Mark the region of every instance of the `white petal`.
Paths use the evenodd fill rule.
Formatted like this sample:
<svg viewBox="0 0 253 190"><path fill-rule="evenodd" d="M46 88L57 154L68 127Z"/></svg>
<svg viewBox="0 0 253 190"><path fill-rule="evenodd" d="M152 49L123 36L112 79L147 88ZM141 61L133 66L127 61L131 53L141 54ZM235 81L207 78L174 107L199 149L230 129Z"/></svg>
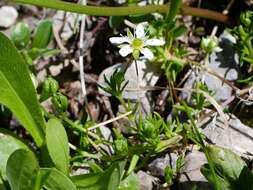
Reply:
<svg viewBox="0 0 253 190"><path fill-rule="evenodd" d="M143 38L145 35L144 27L143 24L139 24L136 26L135 33L136 37L139 38Z"/></svg>
<svg viewBox="0 0 253 190"><path fill-rule="evenodd" d="M152 52L152 51L147 48L143 48L140 50L141 52L144 56L146 58L150 60L152 60L154 57L153 53Z"/></svg>
<svg viewBox="0 0 253 190"><path fill-rule="evenodd" d="M133 52L133 50L130 45L126 45L122 47L119 52L121 56L123 56L124 57Z"/></svg>
<svg viewBox="0 0 253 190"><path fill-rule="evenodd" d="M150 40L146 40L145 45L150 46L160 46L165 44L165 41L160 39L148 39Z"/></svg>
<svg viewBox="0 0 253 190"><path fill-rule="evenodd" d="M114 44L115 44L130 43L130 39L128 37L124 36L125 37L113 37L109 38L109 41Z"/></svg>
<svg viewBox="0 0 253 190"><path fill-rule="evenodd" d="M224 50L223 49L219 47L217 47L213 50L216 52L220 52Z"/></svg>

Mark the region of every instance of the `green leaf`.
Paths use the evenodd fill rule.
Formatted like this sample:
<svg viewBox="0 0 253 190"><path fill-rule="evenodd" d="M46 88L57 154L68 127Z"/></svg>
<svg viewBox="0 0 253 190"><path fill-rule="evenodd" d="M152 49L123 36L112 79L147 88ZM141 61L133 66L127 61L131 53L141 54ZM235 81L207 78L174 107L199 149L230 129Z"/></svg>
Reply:
<svg viewBox="0 0 253 190"><path fill-rule="evenodd" d="M201 168L201 172L206 178L209 182L211 184L215 187L215 184L219 184L220 188L223 190L231 190L229 182L225 180L222 176L216 175L216 177L214 178L211 171L209 166L208 164L204 164Z"/></svg>
<svg viewBox="0 0 253 190"><path fill-rule="evenodd" d="M251 172L247 167L246 163L236 154L230 150L228 149L217 146L212 145L208 145L206 148L207 153L212 156L210 156L210 158L214 166L216 175L216 182L211 172L210 167L206 164L202 166L201 171L203 175L207 178L210 183L214 185L215 183L220 185L221 189L228 190L235 190L239 189L252 190L253 184L253 176Z"/></svg>
<svg viewBox="0 0 253 190"><path fill-rule="evenodd" d="M6 169L7 161L10 156L15 150L19 149L23 149L30 150L30 148L18 137L10 132L6 130L0 129L0 172L4 180L6 180Z"/></svg>
<svg viewBox="0 0 253 190"><path fill-rule="evenodd" d="M215 167L216 168L220 171L223 177L230 181L234 181L238 179L240 175L241 172L246 165L246 163L236 154L230 150L226 148L224 148L217 146L212 145L208 145L206 148L206 149L211 157L212 160Z"/></svg>
<svg viewBox="0 0 253 190"><path fill-rule="evenodd" d="M107 189L103 189L103 182L104 184L103 177L103 173L96 173L94 174L86 174L82 175L74 176L71 178L73 182L76 186L78 190L105 190Z"/></svg>
<svg viewBox="0 0 253 190"><path fill-rule="evenodd" d="M38 163L33 153L30 151L22 149L18 149L10 156L7 162L6 172L8 180L11 186L11 190L25 190L34 189L35 181L36 177L39 167Z"/></svg>
<svg viewBox="0 0 253 190"><path fill-rule="evenodd" d="M166 19L168 23L172 22L175 17L177 14L181 6L182 0L171 0L169 6L169 11L167 15L167 18Z"/></svg>
<svg viewBox="0 0 253 190"><path fill-rule="evenodd" d="M122 24L124 20L124 17L116 16L110 16L109 19L109 26L112 28L116 28L120 26L120 24Z"/></svg>
<svg viewBox="0 0 253 190"><path fill-rule="evenodd" d="M0 190L6 190L6 186L0 174Z"/></svg>
<svg viewBox="0 0 253 190"><path fill-rule="evenodd" d="M49 49L45 48L41 49L37 48L31 48L33 49L29 49L27 53L32 60L36 60L35 59L40 57L41 56L53 56L61 52L61 50L57 49Z"/></svg>
<svg viewBox="0 0 253 190"><path fill-rule="evenodd" d="M32 136L38 146L42 146L44 139L44 121L40 107L37 98L35 89L33 84L27 67L21 55L20 55L15 47L7 37L0 32L0 94L0 102L10 109L16 116L19 121L28 131Z"/></svg>
<svg viewBox="0 0 253 190"><path fill-rule="evenodd" d="M251 83L249 82L253 80L253 75L251 75L251 76L241 80L237 80L236 82L241 83L247 83L245 84Z"/></svg>
<svg viewBox="0 0 253 190"><path fill-rule="evenodd" d="M235 189L251 190L253 189L253 174L251 170L247 167L244 167L240 174L239 178L237 182L233 183L233 187L236 187L233 189L237 190Z"/></svg>
<svg viewBox="0 0 253 190"><path fill-rule="evenodd" d="M68 140L67 135L65 129L60 122L56 119L50 119L47 124L46 131L46 142L49 153L50 156L57 169L58 169L64 173L64 174L68 174L69 160L69 151Z"/></svg>
<svg viewBox="0 0 253 190"><path fill-rule="evenodd" d="M53 28L52 21L48 20L45 20L41 22L38 27L32 43L32 48L36 48L43 49L47 47L51 40L53 36Z"/></svg>
<svg viewBox="0 0 253 190"><path fill-rule="evenodd" d="M115 163L104 172L92 174L86 174L72 177L72 181L74 182L77 187L78 190L114 190L118 189L124 169L126 163L125 161L121 161L116 163Z"/></svg>
<svg viewBox="0 0 253 190"><path fill-rule="evenodd" d="M175 136L167 140L163 140L158 143L155 149L156 152L158 153L163 151L167 149L167 148L171 148L177 146L180 141L181 141L182 137L178 135L176 136Z"/></svg>
<svg viewBox="0 0 253 190"><path fill-rule="evenodd" d="M6 186L0 174L0 189L3 190L7 190L6 187Z"/></svg>
<svg viewBox="0 0 253 190"><path fill-rule="evenodd" d="M41 168L40 170L40 174L42 185L42 186L48 190L76 190L76 188L72 181L66 176L61 172L53 168Z"/></svg>
<svg viewBox="0 0 253 190"><path fill-rule="evenodd" d="M174 29L172 34L174 39L181 36L183 34L187 31L187 28L184 26L182 25L176 28L175 27L175 31Z"/></svg>
<svg viewBox="0 0 253 190"><path fill-rule="evenodd" d="M140 185L139 182L138 177L135 173L131 173L129 176L122 181L121 182L119 188L119 190L138 190L140 189Z"/></svg>
<svg viewBox="0 0 253 190"><path fill-rule="evenodd" d="M28 44L30 40L31 34L29 28L29 26L25 23L24 23L21 22L16 25L15 26L12 31L11 34L11 39L14 43L17 48L20 49L25 48Z"/></svg>

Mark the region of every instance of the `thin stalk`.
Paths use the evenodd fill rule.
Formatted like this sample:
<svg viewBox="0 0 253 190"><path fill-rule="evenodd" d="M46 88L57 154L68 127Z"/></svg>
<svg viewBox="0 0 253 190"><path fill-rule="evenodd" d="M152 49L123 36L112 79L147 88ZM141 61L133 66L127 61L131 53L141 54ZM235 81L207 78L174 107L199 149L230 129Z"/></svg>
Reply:
<svg viewBox="0 0 253 190"><path fill-rule="evenodd" d="M211 171L212 177L213 175L215 189L217 190L221 190L221 187L217 180L217 173L216 175L214 164L211 158L211 156L207 150L203 139L202 138L202 137L195 123L193 118L189 112L188 111L186 112L191 124L193 125L191 126L195 135L196 135L198 142L199 145L202 149L205 155Z"/></svg>
<svg viewBox="0 0 253 190"><path fill-rule="evenodd" d="M118 7L93 6L85 5L79 5L74 3L66 2L55 0L10 0L17 3L34 5L36 6L55 9L60 10L82 14L90 15L95 16L123 16L141 14L145 14L157 12L160 13L167 13L169 9L169 4L163 5L151 5L139 7L140 6ZM197 8L190 7L183 4L179 12L184 15L188 15L200 17L209 19L224 23L230 25L233 23L229 17L218 12L205 9Z"/></svg>

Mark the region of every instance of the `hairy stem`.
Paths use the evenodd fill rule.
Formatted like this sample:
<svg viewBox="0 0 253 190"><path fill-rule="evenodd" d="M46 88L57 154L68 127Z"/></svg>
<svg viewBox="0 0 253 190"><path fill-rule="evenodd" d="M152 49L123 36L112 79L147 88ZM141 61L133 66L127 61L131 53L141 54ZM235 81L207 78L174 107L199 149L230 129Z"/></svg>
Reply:
<svg viewBox="0 0 253 190"><path fill-rule="evenodd" d="M141 6L121 7L113 7L81 5L73 3L65 2L57 0L11 0L17 3L34 5L36 6L49 8L82 14L97 16L123 16L139 14L146 14L155 12L162 13L166 13L169 9L169 4L163 5L151 5L145 6L139 7ZM229 25L232 24L231 19L227 16L217 12L205 9L191 7L183 5L180 10L180 13L184 15L188 15L200 17L209 19L224 23Z"/></svg>

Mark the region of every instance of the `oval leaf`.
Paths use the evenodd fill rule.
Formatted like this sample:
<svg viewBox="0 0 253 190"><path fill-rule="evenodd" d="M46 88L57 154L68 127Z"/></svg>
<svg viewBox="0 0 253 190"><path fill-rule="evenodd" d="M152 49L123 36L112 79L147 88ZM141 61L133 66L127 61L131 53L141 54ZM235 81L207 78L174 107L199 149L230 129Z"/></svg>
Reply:
<svg viewBox="0 0 253 190"><path fill-rule="evenodd" d="M7 161L10 156L15 150L19 149L23 149L30 150L30 148L21 140L16 136L10 132L9 131L0 129L0 172L4 180L5 179L6 181L6 169Z"/></svg>
<svg viewBox="0 0 253 190"><path fill-rule="evenodd" d="M69 178L59 171L53 168L41 168L40 170L40 174L41 180L43 185L41 185L47 189L52 190L76 190L76 188L75 186Z"/></svg>
<svg viewBox="0 0 253 190"><path fill-rule="evenodd" d="M61 171L66 174L68 173L69 159L69 151L68 140L67 135L65 129L60 122L56 119L50 119L47 124L46 131L46 142L49 154L57 169Z"/></svg>
<svg viewBox="0 0 253 190"><path fill-rule="evenodd" d="M206 149L210 156L211 154L211 159L215 167L219 169L223 176L223 177L228 179L231 181L236 181L239 177L244 167L246 167L246 163L241 159L239 155L236 154L230 150L229 149L213 145L208 145L206 148Z"/></svg>
<svg viewBox="0 0 253 190"><path fill-rule="evenodd" d="M44 122L40 108L37 98L35 89L31 79L29 73L28 69L21 55L20 55L15 47L7 37L0 32L0 94L0 102L10 109L16 116L19 121L28 131L32 136L38 146L41 146L44 140Z"/></svg>
<svg viewBox="0 0 253 190"><path fill-rule="evenodd" d="M48 20L45 20L41 22L38 27L32 43L32 48L36 48L43 49L47 47L51 40L53 35L53 28L52 21Z"/></svg>
<svg viewBox="0 0 253 190"><path fill-rule="evenodd" d="M11 40L13 41L17 48L21 49L26 47L28 44L29 43L31 34L28 26L26 23L21 23L23 22L19 23L14 27L14 28L11 34Z"/></svg>
<svg viewBox="0 0 253 190"><path fill-rule="evenodd" d="M35 182L37 173L39 169L39 166L37 161L33 153L30 151L22 149L19 149L14 152L9 158L7 162L6 172L8 181L9 181L12 190L23 190L34 189Z"/></svg>

